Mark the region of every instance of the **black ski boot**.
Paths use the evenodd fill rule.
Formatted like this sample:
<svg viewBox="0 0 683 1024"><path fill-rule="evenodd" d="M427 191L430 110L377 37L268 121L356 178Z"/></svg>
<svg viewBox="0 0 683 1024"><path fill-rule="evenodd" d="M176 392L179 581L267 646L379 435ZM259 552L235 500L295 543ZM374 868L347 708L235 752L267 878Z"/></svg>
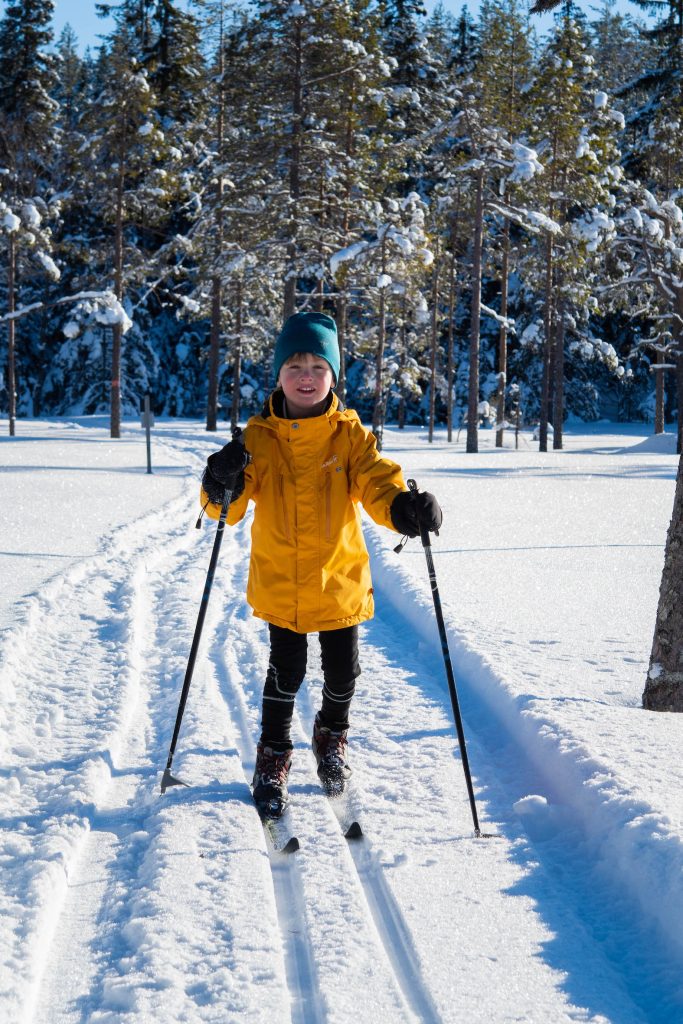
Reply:
<svg viewBox="0 0 683 1024"><path fill-rule="evenodd" d="M276 751L259 743L257 747L257 756L253 781L253 798L260 815L266 818L279 818L284 812L289 802L287 783L292 757L292 750Z"/></svg>
<svg viewBox="0 0 683 1024"><path fill-rule="evenodd" d="M353 772L347 760L347 729L340 731L333 731L322 724L319 712L314 723L312 743L312 747L318 766L318 775L328 796L340 796L344 791L346 782Z"/></svg>

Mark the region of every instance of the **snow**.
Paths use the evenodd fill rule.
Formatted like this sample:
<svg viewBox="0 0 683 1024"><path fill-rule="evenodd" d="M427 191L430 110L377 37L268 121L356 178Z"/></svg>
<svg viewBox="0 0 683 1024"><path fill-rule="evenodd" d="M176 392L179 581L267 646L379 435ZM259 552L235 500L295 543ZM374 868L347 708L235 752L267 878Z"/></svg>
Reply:
<svg viewBox="0 0 683 1024"><path fill-rule="evenodd" d="M354 260L356 256L365 251L368 247L368 243L362 240L354 243L334 253L330 258L330 270L333 276L336 276L338 270L340 265L345 262Z"/></svg>
<svg viewBox="0 0 683 1024"><path fill-rule="evenodd" d="M21 226L21 222L20 218L7 209L3 214L2 219L2 223L5 229L9 233L14 233L18 231Z"/></svg>
<svg viewBox="0 0 683 1024"><path fill-rule="evenodd" d="M0 1019L44 1024L236 1021L348 1022L350 1015L377 1022L591 1022L595 1024L674 1024L682 1019L683 799L680 765L682 717L641 710L677 462L674 439L624 425L566 426L566 450L541 455L524 432L519 450L494 448L495 432L482 429L478 456L421 429L385 431L385 450L444 506L444 526L432 543L482 830L500 838L476 839L453 724L424 554L417 539L395 554L396 535L367 522L378 614L362 631L362 664L349 741L355 777L350 802L367 834L354 846L343 839L332 806L320 793L308 742L321 684L318 643L312 637L308 679L297 700L291 822L303 848L290 859L269 850L248 796L266 660L266 630L244 604L250 521L226 531L173 770L192 785L158 794L215 530L213 523L195 532L198 480L206 455L226 439L190 421L158 421L153 433L154 474L146 476L144 430L132 423L112 442L102 419L18 421L18 438L1 437L3 482L0 713L3 745L0 910Z"/></svg>
<svg viewBox="0 0 683 1024"><path fill-rule="evenodd" d="M52 258L44 252L39 250L35 254L36 258L51 279L55 281L59 280L61 276L61 272Z"/></svg>
<svg viewBox="0 0 683 1024"><path fill-rule="evenodd" d="M538 159L538 155L536 150L525 146L520 143L516 142L512 144L512 152L515 163L512 171L509 176L509 180L514 183L521 183L529 181L536 175L543 172L543 168Z"/></svg>
<svg viewBox="0 0 683 1024"><path fill-rule="evenodd" d="M41 216L35 205L27 202L22 207L22 217L27 227L35 230L40 227L42 220Z"/></svg>

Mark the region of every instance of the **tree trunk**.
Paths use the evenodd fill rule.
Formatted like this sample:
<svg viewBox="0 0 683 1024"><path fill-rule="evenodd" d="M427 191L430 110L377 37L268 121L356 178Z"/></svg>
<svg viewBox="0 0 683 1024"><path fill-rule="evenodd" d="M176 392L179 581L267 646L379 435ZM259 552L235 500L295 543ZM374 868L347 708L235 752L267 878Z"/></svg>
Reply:
<svg viewBox="0 0 683 1024"><path fill-rule="evenodd" d="M448 389L447 404L447 436L450 443L453 439L453 418L455 373L454 344L455 325L454 320L457 310L460 294L460 289L456 287L456 261L455 248L451 255L450 272L448 326L447 353L447 385Z"/></svg>
<svg viewBox="0 0 683 1024"><path fill-rule="evenodd" d="M683 288L678 288L676 292L676 311L679 318L674 327L676 378L677 414L677 451L679 455L683 452L683 328L680 323L683 318Z"/></svg>
<svg viewBox="0 0 683 1024"><path fill-rule="evenodd" d="M206 431L217 431L218 400L218 385L220 354L221 314L221 280L217 274L212 279L211 316L209 354L209 365Z"/></svg>
<svg viewBox="0 0 683 1024"><path fill-rule="evenodd" d="M433 279L431 329L430 352L430 386L428 440L429 444L433 442L434 431L436 396L436 373L437 351L438 317L439 258L439 246L437 237L436 246Z"/></svg>
<svg viewBox="0 0 683 1024"><path fill-rule="evenodd" d="M291 213L289 228L289 240L287 248L287 269L284 287L284 320L296 312L297 274L296 266L298 225L298 204L300 192L303 96L303 53L302 30L300 21L295 18L294 35L292 101L292 140L289 173L289 200Z"/></svg>
<svg viewBox="0 0 683 1024"><path fill-rule="evenodd" d="M407 363L407 336L406 321L407 301L405 291L402 298L401 323L400 369L403 372ZM404 429L405 425L406 400L402 389L401 391L398 405L397 422L398 429Z"/></svg>
<svg viewBox="0 0 683 1024"><path fill-rule="evenodd" d="M656 622L648 675L643 697L643 707L650 710L683 712L683 454L679 463L672 519L668 531Z"/></svg>
<svg viewBox="0 0 683 1024"><path fill-rule="evenodd" d="M550 404L550 387L552 340L552 306L553 300L552 289L553 267L553 249L552 236L548 234L547 247L545 293L544 328L543 361L539 432L539 451L548 452L548 423Z"/></svg>
<svg viewBox="0 0 683 1024"><path fill-rule="evenodd" d="M345 403L346 397L346 343L347 321L347 294L343 285L342 290L339 294L337 302L337 326L340 362L340 367L339 378L335 389L337 394L343 403Z"/></svg>
<svg viewBox="0 0 683 1024"><path fill-rule="evenodd" d="M383 383L384 353L386 338L386 287L380 288L378 337L375 361L376 365L376 377L374 393L374 400L372 426L372 431L377 438L379 448L381 448L381 440L383 421ZM386 242L383 238L381 246L381 273L383 277L386 272Z"/></svg>
<svg viewBox="0 0 683 1024"><path fill-rule="evenodd" d="M664 369L655 369L655 415L654 430L655 434L660 434L664 433L665 427L665 419L664 415L665 403ZM664 356L661 350L658 350L656 354L656 361L655 365L658 367L664 363Z"/></svg>
<svg viewBox="0 0 683 1024"><path fill-rule="evenodd" d="M8 322L8 378L7 382L8 402L9 436L15 436L16 428L16 401L17 397L16 378L15 344L16 336L16 322L11 318ZM16 305L16 247L14 235L10 233L9 238L8 265L8 313L14 313Z"/></svg>
<svg viewBox="0 0 683 1024"><path fill-rule="evenodd" d="M677 408L677 451L679 455L683 452L683 351L681 347L683 343L683 339L679 338L679 347L676 359Z"/></svg>
<svg viewBox="0 0 683 1024"><path fill-rule="evenodd" d="M477 173L476 182L476 198L472 266L472 302L469 359L468 414L466 452L471 453L478 453L479 380L479 359L480 337L482 259L483 229L483 199L484 171L482 167Z"/></svg>
<svg viewBox="0 0 683 1024"><path fill-rule="evenodd" d="M115 438L121 438L121 386L122 338L123 334L121 323L115 323L112 332L112 353L110 399L111 408L110 419L110 437ZM115 236L115 249L114 260L115 264L114 287L116 297L121 303L123 296L123 200L124 184L123 173L121 169L117 182ZM119 167L123 168L123 162L121 158Z"/></svg>
<svg viewBox="0 0 683 1024"><path fill-rule="evenodd" d="M243 295L242 280L239 276L236 283L236 299L234 343L232 347L233 369L231 415L231 429L235 430L239 423L241 398L241 366L243 319Z"/></svg>
<svg viewBox="0 0 683 1024"><path fill-rule="evenodd" d="M222 284L219 268L223 254L223 200L224 194L223 175L221 171L217 176L216 189L217 218L214 245L214 271L211 284L211 316L209 350L209 367L206 430L212 432L217 431L222 299ZM223 12L221 9L219 34L218 103L216 129L216 140L219 163L222 163L224 150L225 101L224 86L225 63L223 41Z"/></svg>
<svg viewBox="0 0 683 1024"><path fill-rule="evenodd" d="M555 344L555 353L553 370L554 378L553 411L553 450L561 450L563 446L564 392L565 345L565 334L564 313L561 301L557 313L557 318Z"/></svg>
<svg viewBox="0 0 683 1024"><path fill-rule="evenodd" d="M504 438L505 402L507 379L507 328L505 323L501 323L499 333L498 356L498 387L496 403L496 419L497 423L495 447L502 447ZM503 260L501 274L501 297L500 314L506 319L508 310L509 275L510 235L510 223L507 219L505 223L503 245Z"/></svg>

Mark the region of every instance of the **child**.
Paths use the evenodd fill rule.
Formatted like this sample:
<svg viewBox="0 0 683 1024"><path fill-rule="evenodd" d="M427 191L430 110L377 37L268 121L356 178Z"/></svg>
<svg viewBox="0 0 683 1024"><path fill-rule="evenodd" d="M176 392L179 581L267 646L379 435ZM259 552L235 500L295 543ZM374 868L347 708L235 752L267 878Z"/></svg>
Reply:
<svg viewBox="0 0 683 1024"><path fill-rule="evenodd" d="M319 312L296 313L287 320L274 348L274 373L277 385L259 416L251 417L242 435L209 457L202 483L202 504L213 519L219 516L225 488L233 490L227 523L239 522L251 499L255 506L247 597L254 615L269 622L270 657L263 694L262 724L253 783L253 797L262 816L280 817L288 802L287 782L292 756L290 732L295 698L306 671L307 633L319 632L324 680L321 707L315 719L312 742L321 781L330 796L341 793L351 772L347 757L348 714L360 668L358 657L358 625L373 616L373 593L358 504L362 504L374 521L411 537L418 535L420 522L431 532L440 529L442 513L432 494L408 492L399 466L378 453L374 437L332 391L341 366L335 320Z"/></svg>

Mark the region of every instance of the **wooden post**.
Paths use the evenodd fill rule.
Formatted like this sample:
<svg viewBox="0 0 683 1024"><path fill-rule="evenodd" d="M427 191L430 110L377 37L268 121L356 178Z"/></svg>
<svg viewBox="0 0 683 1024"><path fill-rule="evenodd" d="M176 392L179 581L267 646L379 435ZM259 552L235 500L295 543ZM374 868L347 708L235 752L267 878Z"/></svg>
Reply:
<svg viewBox="0 0 683 1024"><path fill-rule="evenodd" d="M150 402L150 395L146 394L144 398L144 404L141 419L141 425L145 427L146 433L147 467L147 474L152 474L151 451L151 428L154 424L154 417L151 411Z"/></svg>

